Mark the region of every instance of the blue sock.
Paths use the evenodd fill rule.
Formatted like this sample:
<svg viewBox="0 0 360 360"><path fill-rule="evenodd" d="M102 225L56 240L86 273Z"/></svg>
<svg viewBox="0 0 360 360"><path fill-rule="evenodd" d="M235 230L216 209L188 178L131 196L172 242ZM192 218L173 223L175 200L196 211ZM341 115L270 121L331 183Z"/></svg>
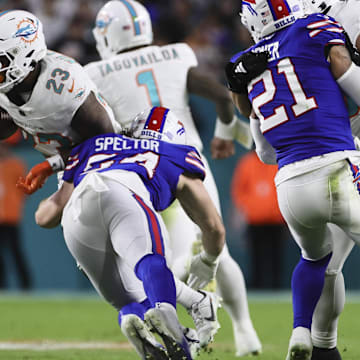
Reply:
<svg viewBox="0 0 360 360"><path fill-rule="evenodd" d="M167 266L165 259L163 256L156 254L150 254L143 257L135 266L135 272L137 276L143 283L144 290L152 307L154 307L157 302L168 302L176 308L176 290L174 278L172 273Z"/></svg>
<svg viewBox="0 0 360 360"><path fill-rule="evenodd" d="M292 287L292 296L294 319L293 327L295 328L299 326L311 329L312 317L318 301L321 295L324 284L325 272L332 255L331 253L318 261L311 261L301 258L294 270L292 276L291 289Z"/></svg>
<svg viewBox="0 0 360 360"><path fill-rule="evenodd" d="M151 306L147 298L144 301L140 303L134 302L128 304L122 307L118 314L118 322L121 328L121 324L122 318L123 316L129 314L134 314L141 318L143 321L144 319L144 315L145 313Z"/></svg>

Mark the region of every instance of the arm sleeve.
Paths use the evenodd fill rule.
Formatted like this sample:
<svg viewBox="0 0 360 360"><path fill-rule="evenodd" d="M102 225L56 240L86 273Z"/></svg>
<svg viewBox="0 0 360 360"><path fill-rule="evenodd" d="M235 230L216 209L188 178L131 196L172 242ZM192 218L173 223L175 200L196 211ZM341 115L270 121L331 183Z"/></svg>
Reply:
<svg viewBox="0 0 360 360"><path fill-rule="evenodd" d="M274 149L268 142L263 135L260 129L260 120L250 117L250 130L255 143L256 148L256 152L260 160L266 164L277 164L276 157L276 153Z"/></svg>

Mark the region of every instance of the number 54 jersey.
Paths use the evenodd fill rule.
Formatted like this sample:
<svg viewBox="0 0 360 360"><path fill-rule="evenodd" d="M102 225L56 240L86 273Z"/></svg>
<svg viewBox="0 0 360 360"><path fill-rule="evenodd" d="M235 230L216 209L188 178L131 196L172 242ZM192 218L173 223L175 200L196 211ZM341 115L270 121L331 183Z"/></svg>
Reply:
<svg viewBox="0 0 360 360"><path fill-rule="evenodd" d="M276 151L279 168L289 163L332 152L355 149L350 127L349 117L342 91L332 75L327 57L329 47L333 45L345 45L345 40L342 27L333 19L321 14L314 14L297 19L295 23L265 38L246 51L269 51L271 56L266 70L248 85L248 95L254 111L260 122L260 128L268 142L273 146ZM243 53L239 53L230 60L234 62Z"/></svg>
<svg viewBox="0 0 360 360"><path fill-rule="evenodd" d="M107 134L97 136L87 140L74 148L69 157L63 176L63 180L73 183L76 188L89 174L98 173L106 177L111 173L113 179L117 178L131 189L135 186L132 182L136 182L136 178L132 177L133 173L137 174L143 184L155 209L160 212L165 209L174 201L179 177L182 173L205 180L205 170L199 154L193 146L179 145L152 139L134 139L121 135ZM128 175L128 179L124 179L124 173Z"/></svg>
<svg viewBox="0 0 360 360"><path fill-rule="evenodd" d="M50 156L55 154L62 148L69 148L80 141L78 134L74 132L70 125L74 115L92 90L96 94L95 86L82 67L74 60L56 52L48 51L47 55L41 60L41 71L30 97L23 105L19 106L10 101L5 94L0 94L0 106L8 112L16 124L23 130L23 134L26 139L32 142L34 148L41 152L46 156ZM109 113L111 116L111 109Z"/></svg>

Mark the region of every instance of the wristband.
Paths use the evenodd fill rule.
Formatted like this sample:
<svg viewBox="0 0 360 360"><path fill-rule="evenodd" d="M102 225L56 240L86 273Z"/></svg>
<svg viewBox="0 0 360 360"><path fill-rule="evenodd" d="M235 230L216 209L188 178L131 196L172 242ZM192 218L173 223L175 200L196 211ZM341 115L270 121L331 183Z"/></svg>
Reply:
<svg viewBox="0 0 360 360"><path fill-rule="evenodd" d="M226 124L222 123L218 117L216 120L216 122L214 136L225 140L233 140L235 135L237 118L238 117L234 116L231 122L232 123Z"/></svg>
<svg viewBox="0 0 360 360"><path fill-rule="evenodd" d="M216 264L218 259L218 256L213 255L209 254L204 250L200 253L200 257L201 259L206 265L210 266Z"/></svg>
<svg viewBox="0 0 360 360"><path fill-rule="evenodd" d="M56 172L64 169L65 167L64 161L63 160L60 154L56 154L56 155L50 157L45 160L48 161L53 171Z"/></svg>

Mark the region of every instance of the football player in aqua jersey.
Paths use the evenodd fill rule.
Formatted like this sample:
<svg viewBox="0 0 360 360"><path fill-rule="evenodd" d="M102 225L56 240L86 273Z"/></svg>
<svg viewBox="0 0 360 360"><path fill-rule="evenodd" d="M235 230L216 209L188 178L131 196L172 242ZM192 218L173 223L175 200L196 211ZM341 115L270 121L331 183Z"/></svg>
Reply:
<svg viewBox="0 0 360 360"><path fill-rule="evenodd" d="M139 109L151 106L168 106L184 124L187 134L188 144L194 146L201 152L203 146L190 110L189 94L197 94L215 102L218 115L216 135L212 144L213 156L220 158L234 154L233 139L238 132L238 126L242 123L234 115L234 107L226 88L200 69L194 51L185 43L178 43L162 46L152 45L153 37L151 20L148 12L144 6L136 1L122 0L107 2L97 15L95 27L93 31L101 60L87 65L85 69L113 110L116 119L123 127L127 126ZM208 269L209 276L217 269L216 275L217 289L223 299L224 307L228 312L233 323L236 351L238 356L261 353L261 345L250 318L247 301L246 290L242 272L239 266L230 255L226 246L218 262L203 261L203 254L193 257L193 245L198 243L201 232L176 201L165 213L164 219L170 234L171 249L174 254L172 270L181 280L188 279L190 262L193 258L192 266ZM220 213L220 203L214 178L204 156L202 156L206 169L205 185ZM197 289L202 284L194 283L190 277L190 285Z"/></svg>
<svg viewBox="0 0 360 360"><path fill-rule="evenodd" d="M34 148L44 154L47 160L31 169L26 179L19 184L30 194L41 187L49 175L64 168L63 152L69 151L74 144L95 135L112 131L117 131L120 127L113 119L112 111L99 96L93 83L81 66L72 59L51 51L47 50L41 22L32 14L26 11L15 10L0 12L0 104L2 115L0 126L0 138L4 139L20 128L25 138L31 143Z"/></svg>
<svg viewBox="0 0 360 360"><path fill-rule="evenodd" d="M312 343L310 331L313 313L323 287L325 272L337 239L329 230L328 223L335 223L357 243L360 239L360 218L356 215L360 208L360 199L356 179L360 153L356 150L342 90L360 105L360 70L351 60L351 55L345 47L346 41L343 28L334 19L322 14L303 15L303 4L296 0L257 0L242 3L242 21L251 33L256 44L244 52L234 55L227 67L227 76L234 101L244 114L251 115L250 124L259 157L265 162L278 164L279 170L275 179L280 208L294 238L302 250L302 257L293 274L292 283L294 319L287 360L309 360L312 355Z"/></svg>
<svg viewBox="0 0 360 360"><path fill-rule="evenodd" d="M45 227L55 227L61 221L67 246L98 292L119 311L119 322L122 330L143 359L192 359L189 348L176 314L177 288L179 284L170 270L171 257L166 228L158 211L165 210L177 197L186 212L201 229L203 233L202 241L207 258L214 262L224 248L225 232L221 219L204 186L205 168L198 151L194 147L185 145L185 132L183 124L166 108L156 107L149 112L144 112L135 118L128 132L129 136L110 134L96 136L75 147L70 154L63 177L64 182L58 191L40 204L35 216L38 224ZM207 276L200 271L192 274L194 278L207 283ZM158 343L148 326L162 337L166 349ZM195 291L201 299L203 295ZM218 297L211 297L216 302Z"/></svg>

